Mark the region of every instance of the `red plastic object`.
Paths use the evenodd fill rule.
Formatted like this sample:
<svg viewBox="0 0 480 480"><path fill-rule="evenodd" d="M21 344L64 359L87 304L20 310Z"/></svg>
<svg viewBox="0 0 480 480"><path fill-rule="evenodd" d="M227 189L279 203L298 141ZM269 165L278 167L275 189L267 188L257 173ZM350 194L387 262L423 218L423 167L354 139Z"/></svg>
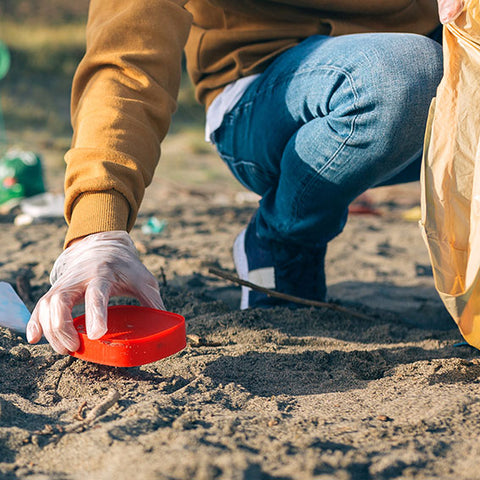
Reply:
<svg viewBox="0 0 480 480"><path fill-rule="evenodd" d="M349 214L358 215L371 215L380 216L381 212L380 211L369 206L361 205L351 205L348 210Z"/></svg>
<svg viewBox="0 0 480 480"><path fill-rule="evenodd" d="M108 307L108 332L98 340L87 339L84 315L78 317L73 320L80 337L80 348L75 352L69 352L73 356L90 362L119 367L126 367L137 366L153 362L171 355L185 348L186 340L185 319L180 315L170 312L158 310L151 308L126 305Z"/></svg>

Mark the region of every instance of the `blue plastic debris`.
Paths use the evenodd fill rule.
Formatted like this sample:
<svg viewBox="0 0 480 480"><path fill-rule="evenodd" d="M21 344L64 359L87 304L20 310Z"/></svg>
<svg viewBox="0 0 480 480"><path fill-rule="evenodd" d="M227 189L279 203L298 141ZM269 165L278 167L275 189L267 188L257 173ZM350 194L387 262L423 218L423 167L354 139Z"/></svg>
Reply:
<svg viewBox="0 0 480 480"><path fill-rule="evenodd" d="M9 328L20 333L25 333L26 326L30 318L30 313L11 285L6 282L0 282L0 326Z"/></svg>
<svg viewBox="0 0 480 480"><path fill-rule="evenodd" d="M148 219L147 222L142 225L141 230L143 233L148 234L159 234L163 232L167 225L167 224L166 220L161 220L154 216Z"/></svg>

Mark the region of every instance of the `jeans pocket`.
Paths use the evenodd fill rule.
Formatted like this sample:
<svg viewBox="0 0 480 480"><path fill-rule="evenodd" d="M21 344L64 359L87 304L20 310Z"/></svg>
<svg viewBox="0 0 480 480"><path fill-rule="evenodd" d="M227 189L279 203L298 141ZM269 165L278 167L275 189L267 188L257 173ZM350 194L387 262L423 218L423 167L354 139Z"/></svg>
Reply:
<svg viewBox="0 0 480 480"><path fill-rule="evenodd" d="M222 159L225 157L233 157L234 130L233 125L234 121L233 116L229 113L224 115L223 120L221 124L211 135L211 139Z"/></svg>
<svg viewBox="0 0 480 480"><path fill-rule="evenodd" d="M268 188L271 187L271 184L263 171L255 163L248 161L236 159L233 157L223 152L219 151L220 156L234 176L244 187L262 196Z"/></svg>

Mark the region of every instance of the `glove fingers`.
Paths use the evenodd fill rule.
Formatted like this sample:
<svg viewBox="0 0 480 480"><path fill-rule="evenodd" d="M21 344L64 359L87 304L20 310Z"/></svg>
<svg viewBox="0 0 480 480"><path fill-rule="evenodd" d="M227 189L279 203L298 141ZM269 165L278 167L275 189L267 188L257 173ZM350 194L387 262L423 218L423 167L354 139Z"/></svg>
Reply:
<svg viewBox="0 0 480 480"><path fill-rule="evenodd" d="M45 337L52 347L57 353L64 354L68 353L68 350L65 346L60 340L57 335L57 330L52 321L50 306L50 298L42 298L37 306L39 316L43 331Z"/></svg>
<svg viewBox="0 0 480 480"><path fill-rule="evenodd" d="M52 295L46 295L39 301L34 310L27 326L27 338L30 343L38 343L43 333L56 352L63 354L68 353L68 351L76 351L79 347L79 339L77 331L74 327L71 312L70 296L65 296L59 293Z"/></svg>
<svg viewBox="0 0 480 480"><path fill-rule="evenodd" d="M161 310L165 310L165 307L159 291L158 285L155 280L153 285L151 282L147 282L144 286L143 290L138 292L136 295L142 306L153 308Z"/></svg>
<svg viewBox="0 0 480 480"><path fill-rule="evenodd" d="M79 337L74 327L70 308L84 298L85 302L85 317L87 334L90 339L98 339L107 332L107 309L110 295L118 295L131 294L146 306L159 309L165 308L159 292L156 280L140 262L132 241L126 231L112 231L89 235L67 248L58 258L52 270L52 290L39 301L28 327L28 338L32 343L38 341L43 333L54 349L61 354L77 350L79 346Z"/></svg>
<svg viewBox="0 0 480 480"><path fill-rule="evenodd" d="M80 343L78 334L74 326L71 312L71 308L69 304L65 303L60 296L52 296L50 303L50 310L51 322L57 338L67 350L72 352L78 350Z"/></svg>
<svg viewBox="0 0 480 480"><path fill-rule="evenodd" d="M107 310L110 294L111 287L109 282L102 280L92 280L87 287L85 294L85 319L87 335L89 339L97 339L103 336L107 331Z"/></svg>
<svg viewBox="0 0 480 480"><path fill-rule="evenodd" d="M26 327L26 334L28 342L33 344L38 342L41 339L43 332L39 319L39 308L38 304L37 304Z"/></svg>

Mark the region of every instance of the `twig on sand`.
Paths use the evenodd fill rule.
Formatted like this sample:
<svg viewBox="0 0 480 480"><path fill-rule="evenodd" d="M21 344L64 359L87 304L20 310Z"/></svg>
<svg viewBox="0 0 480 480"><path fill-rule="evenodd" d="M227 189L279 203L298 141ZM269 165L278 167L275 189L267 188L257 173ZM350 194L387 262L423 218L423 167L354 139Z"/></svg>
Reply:
<svg viewBox="0 0 480 480"><path fill-rule="evenodd" d="M82 412L86 405L84 401L73 418L80 420L66 426L60 425L53 426L48 424L41 430L34 431L33 434L23 440L23 443L30 443L38 444L38 436L51 436L52 441L57 444L65 434L80 432L84 431L86 427L92 424L98 419L102 417L109 409L117 403L120 398L119 392L113 388L108 393L104 400L89 412L83 420L82 417Z"/></svg>
<svg viewBox="0 0 480 480"><path fill-rule="evenodd" d="M323 302L302 298L268 289L242 279L223 270L212 267L208 271L212 274L228 280L234 283L251 288L252 289L264 293L269 296L274 297L295 303L316 307L331 309L363 320L374 321L374 318L366 315L338 305L333 303Z"/></svg>
<svg viewBox="0 0 480 480"><path fill-rule="evenodd" d="M167 286L167 282L165 272L163 267L160 267L160 276L163 288Z"/></svg>
<svg viewBox="0 0 480 480"><path fill-rule="evenodd" d="M68 356L70 357L65 357L61 360L61 364L58 367L59 372L60 372L58 377L55 383L54 390L54 394L59 396L58 392L58 388L63 375L65 371L69 366L73 364L74 360L75 360L74 357Z"/></svg>
<svg viewBox="0 0 480 480"><path fill-rule="evenodd" d="M91 423L101 416L105 414L109 409L117 403L120 398L120 395L118 391L114 389L111 389L104 400L104 401L99 404L90 411L86 416L84 422L87 423Z"/></svg>
<svg viewBox="0 0 480 480"><path fill-rule="evenodd" d="M117 403L120 398L120 395L118 391L112 388L108 393L104 400L96 406L87 414L85 418L70 425L66 426L62 428L62 433L70 433L75 432L79 430L83 430L87 426L95 422L99 418L103 415L112 407ZM79 417L84 407L84 403L82 405L77 413Z"/></svg>
<svg viewBox="0 0 480 480"><path fill-rule="evenodd" d="M85 400L80 406L77 411L73 418L76 420L80 421L84 421L83 412L84 408L87 406L87 402Z"/></svg>
<svg viewBox="0 0 480 480"><path fill-rule="evenodd" d="M27 303L32 301L32 291L28 274L29 273L23 271L17 275L15 280L16 282L17 291L22 300Z"/></svg>

